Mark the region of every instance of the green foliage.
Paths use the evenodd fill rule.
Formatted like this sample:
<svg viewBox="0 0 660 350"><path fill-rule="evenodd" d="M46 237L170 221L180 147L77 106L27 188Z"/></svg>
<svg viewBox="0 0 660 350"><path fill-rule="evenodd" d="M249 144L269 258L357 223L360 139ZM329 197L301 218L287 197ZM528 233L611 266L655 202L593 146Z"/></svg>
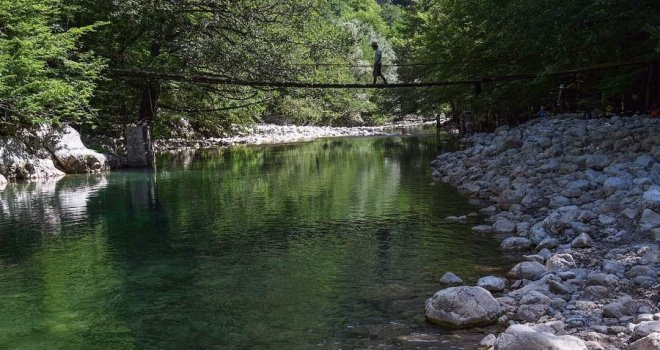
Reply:
<svg viewBox="0 0 660 350"><path fill-rule="evenodd" d="M544 73L603 63L655 58L660 52L660 3L650 0L533 1L513 0L454 1L450 0L285 0L201 1L157 0L0 0L0 123L33 124L73 121L102 133L119 134L128 123L147 123L154 126L156 137L174 136L183 124L206 136L223 134L231 125L264 121L306 124L380 123L392 115L476 112L481 115L527 115L541 104L554 105L560 83L566 84L572 109L601 107L646 94L651 79L657 91L658 71L648 79L648 67L638 66L566 76L544 77L532 80L484 83L482 94L476 95L471 85L391 92L346 90L274 89L208 85L121 77L109 74L99 79L104 68L215 76L242 80L335 83L371 82L372 41L378 41L384 50L384 63L439 63L431 66L403 66L395 72L389 67L384 72L396 73L405 81L446 81L514 74Z"/></svg>
<svg viewBox="0 0 660 350"><path fill-rule="evenodd" d="M56 123L63 120L78 120L89 117L93 112L88 103L94 93L100 72L104 67L104 60L96 56L91 52L80 47L81 38L97 29L103 23L99 22L84 26L68 26L68 17L76 7L66 6L59 0L0 0L0 108L3 113L0 117L0 122L27 124Z"/></svg>
<svg viewBox="0 0 660 350"><path fill-rule="evenodd" d="M113 69L122 69L196 75L213 75L232 79L266 81L303 81L325 83L371 82L371 68L351 68L350 65L370 65L373 57L370 41L377 40L387 46L386 61L392 57L386 38L395 34L388 28L402 15L399 6L387 2L382 8L376 0L307 0L303 1L249 0L230 2L219 0L198 1L160 0L149 1L131 0L0 0L0 106L5 112L2 122L55 123L61 121L73 121L96 132L119 135L128 123L148 123L155 127L155 137L175 136L183 124L207 136L222 134L233 124L251 123L261 120L300 123L338 124L383 115L382 96L374 91L336 90L279 90L210 85L120 77L112 74ZM99 79L100 73L107 67L104 79Z"/></svg>
<svg viewBox="0 0 660 350"><path fill-rule="evenodd" d="M414 67L402 70L402 75L409 80L420 78L425 81L456 80L514 74L551 72L605 63L655 58L658 52L657 29L652 23L660 23L660 3L652 0L636 1L613 0L573 1L568 0L552 1L493 0L467 1L417 1L398 26L401 34L397 42L400 58L406 62L440 63L430 67ZM403 102L415 101L408 109L432 111L443 103L451 103L454 114L469 110L485 114L524 115L537 108L539 104L552 105L557 98L558 85L565 82L574 108L584 108L575 102L580 95L599 100L603 97L620 99L622 94L641 93L645 88L648 66L638 66L574 75L541 78L527 81L514 81L483 84L484 93L476 97L472 86L430 89L427 94L415 96L403 94L399 97Z"/></svg>

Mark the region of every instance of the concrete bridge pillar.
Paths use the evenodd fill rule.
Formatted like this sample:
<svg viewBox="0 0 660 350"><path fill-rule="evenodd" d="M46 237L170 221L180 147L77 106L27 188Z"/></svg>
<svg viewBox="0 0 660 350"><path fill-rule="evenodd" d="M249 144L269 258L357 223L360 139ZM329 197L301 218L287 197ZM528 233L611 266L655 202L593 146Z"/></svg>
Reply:
<svg viewBox="0 0 660 350"><path fill-rule="evenodd" d="M128 126L126 130L127 164L130 167L151 167L155 166L155 160L153 148L150 136L149 126Z"/></svg>

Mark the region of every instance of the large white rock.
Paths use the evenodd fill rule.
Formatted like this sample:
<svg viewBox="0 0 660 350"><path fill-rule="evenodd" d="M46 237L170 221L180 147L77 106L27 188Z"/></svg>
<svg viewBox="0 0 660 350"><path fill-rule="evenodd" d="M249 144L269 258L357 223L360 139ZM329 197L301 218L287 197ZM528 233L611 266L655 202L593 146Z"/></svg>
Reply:
<svg viewBox="0 0 660 350"><path fill-rule="evenodd" d="M38 144L40 142L32 135L27 134L15 137L0 137L0 174L9 179L20 180L40 179L60 177L66 174L62 171L56 168L49 153ZM29 141L35 141L35 144L28 146L24 140Z"/></svg>
<svg viewBox="0 0 660 350"><path fill-rule="evenodd" d="M492 233L493 231L493 227L489 225L478 225L473 227L472 226L472 231L476 233L483 234Z"/></svg>
<svg viewBox="0 0 660 350"><path fill-rule="evenodd" d="M441 290L436 293L426 301L425 309L427 319L433 323L450 328L470 328L470 327L487 325L495 322L499 316L501 312L500 304L488 291L480 287L472 287L464 286L462 287L453 287Z"/></svg>
<svg viewBox="0 0 660 350"><path fill-rule="evenodd" d="M78 132L69 125L60 131L54 131L45 137L45 145L52 153L59 166L67 173L95 173L104 171L109 169L108 159L105 155L89 149L84 145Z"/></svg>
<svg viewBox="0 0 660 350"><path fill-rule="evenodd" d="M587 350L586 344L580 339L576 337L567 335L563 336L556 336L550 333L543 332L539 332L530 327L523 325L512 325L503 333L498 338L495 345L495 350L530 350L534 349L543 350Z"/></svg>

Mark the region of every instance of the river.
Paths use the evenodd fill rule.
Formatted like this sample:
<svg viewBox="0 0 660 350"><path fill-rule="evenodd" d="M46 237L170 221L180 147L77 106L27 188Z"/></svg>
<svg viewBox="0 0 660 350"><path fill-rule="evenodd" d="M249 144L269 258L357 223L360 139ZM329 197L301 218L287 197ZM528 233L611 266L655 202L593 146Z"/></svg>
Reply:
<svg viewBox="0 0 660 350"><path fill-rule="evenodd" d="M98 176L69 176L56 182L11 184L0 195L0 349L247 349L466 348L484 336L475 332L449 332L424 322L424 300L440 289L439 278L445 271L453 271L470 284L483 275L502 273L513 264L501 255L493 238L471 232L470 227L482 221L475 216L466 223L449 223L443 218L477 211L451 185L432 184L430 162L438 153L438 142L433 132L396 137L328 139L304 143L263 146L245 146L159 156L157 171L120 171Z"/></svg>

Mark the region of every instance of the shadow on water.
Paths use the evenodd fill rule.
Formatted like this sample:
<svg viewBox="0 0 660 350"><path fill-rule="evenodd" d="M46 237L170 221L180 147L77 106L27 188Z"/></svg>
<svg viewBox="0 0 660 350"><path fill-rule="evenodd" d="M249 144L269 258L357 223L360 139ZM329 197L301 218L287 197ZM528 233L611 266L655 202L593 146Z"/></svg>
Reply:
<svg viewBox="0 0 660 350"><path fill-rule="evenodd" d="M466 224L448 223L442 218L475 211L450 185L432 184L429 163L438 152L435 136L411 134L404 137L361 138L322 140L301 144L232 148L160 156L158 171L127 171L96 177L69 177L53 183L12 185L0 193L0 304L0 348L127 349L166 349L241 348L263 349L415 348L468 348L483 336L475 332L451 332L426 324L423 311L424 300L439 288L438 278L449 269L473 284L481 275L502 273L510 264L499 254L495 240L470 232L478 217Z"/></svg>

